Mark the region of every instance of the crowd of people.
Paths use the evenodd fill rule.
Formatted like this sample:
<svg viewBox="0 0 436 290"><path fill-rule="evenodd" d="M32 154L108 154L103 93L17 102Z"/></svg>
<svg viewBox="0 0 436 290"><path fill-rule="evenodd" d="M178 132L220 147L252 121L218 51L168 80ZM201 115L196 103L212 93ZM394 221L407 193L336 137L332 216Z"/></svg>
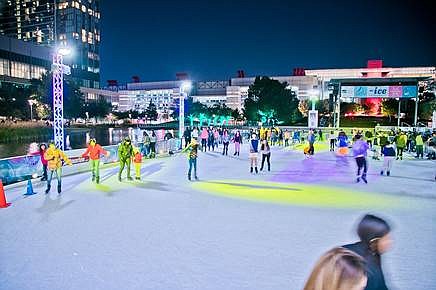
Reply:
<svg viewBox="0 0 436 290"><path fill-rule="evenodd" d="M327 252L319 259L308 278L303 290L388 290L382 268L381 257L391 246L391 228L385 220L373 215L364 215L357 228L358 242L333 248ZM209 127L188 129L183 134L185 145L182 151L188 154L188 180L198 180L197 169L197 159L200 151L215 151L227 157L229 148L233 148L233 156L240 157L241 145L247 143L249 150L248 157L251 173L256 174L264 169L271 170L271 146L291 146L296 143L307 144L307 155L314 156L314 143L324 140L322 131L311 130L307 132L282 130L278 128L255 128L245 131ZM417 159L424 150L419 146L435 146L436 134L424 137L422 133L390 132L382 132L354 130L347 134L343 129L326 133L330 151L334 151L339 158L348 156L350 147L357 166L357 182L367 182L367 154L372 151L374 159L383 157L384 161L380 174L389 176L394 160L402 160L404 152L416 152ZM127 179L132 180L130 173L132 161L135 167L135 179L140 180L142 156L149 157L155 154L156 135L153 130L150 135L144 131L143 148L135 147L129 137L124 138L118 148L119 171L117 180L122 181L123 170L127 169ZM40 151L43 168L43 180L47 182L46 194L50 192L52 176L56 173L58 182L58 193L61 193L62 164L72 165L70 159L51 141L48 146L41 144ZM88 147L81 157L89 159L92 181L98 184L100 180L99 170L101 157L111 155L94 139L90 139ZM433 151L426 149L430 159ZM257 159L261 156L261 162Z"/></svg>

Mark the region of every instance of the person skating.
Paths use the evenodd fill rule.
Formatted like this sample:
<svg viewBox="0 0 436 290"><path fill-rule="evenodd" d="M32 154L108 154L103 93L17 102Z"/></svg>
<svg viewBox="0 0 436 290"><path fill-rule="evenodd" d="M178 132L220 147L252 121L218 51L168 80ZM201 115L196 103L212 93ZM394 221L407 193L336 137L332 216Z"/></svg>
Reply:
<svg viewBox="0 0 436 290"><path fill-rule="evenodd" d="M212 150L211 149L211 147L213 152L214 150L215 144L214 137L214 133L212 129L209 129L208 132L208 137L207 141L208 151Z"/></svg>
<svg viewBox="0 0 436 290"><path fill-rule="evenodd" d="M422 160L423 158L423 148L424 142L421 133L418 133L415 140L416 152L416 158L418 158L419 159L420 155Z"/></svg>
<svg viewBox="0 0 436 290"><path fill-rule="evenodd" d="M134 148L134 152L133 161L135 169L135 178L136 180L140 180L141 178L141 169L142 159L142 155L138 148Z"/></svg>
<svg viewBox="0 0 436 290"><path fill-rule="evenodd" d="M133 147L131 143L130 137L126 137L120 145L118 149L118 155L120 166L118 177L118 180L121 181L121 176L125 166L127 166L127 179L129 180L133 180L131 177L130 173L131 159L134 155L133 152Z"/></svg>
<svg viewBox="0 0 436 290"><path fill-rule="evenodd" d="M146 131L144 131L143 138L144 144L142 149L143 153L142 151L144 157L149 157L150 151L150 147L151 141L150 137Z"/></svg>
<svg viewBox="0 0 436 290"><path fill-rule="evenodd" d="M105 154L107 158L110 154L110 153L104 149L98 144L96 143L96 139L92 138L94 139L90 139L89 144L86 151L82 154L82 158L89 157L89 161L92 175L92 182L94 182L95 181L98 185L100 182L99 168L100 164L100 156Z"/></svg>
<svg viewBox="0 0 436 290"><path fill-rule="evenodd" d="M270 158L271 154L270 147L267 140L263 140L262 143L260 150L261 154L262 154L262 158L260 171L262 171L264 167L265 160L267 161L268 171L270 171Z"/></svg>
<svg viewBox="0 0 436 290"><path fill-rule="evenodd" d="M335 151L335 145L336 137L334 131L332 130L329 135L328 138L329 139L330 151L333 152Z"/></svg>
<svg viewBox="0 0 436 290"><path fill-rule="evenodd" d="M314 149L315 135L313 130L311 129L309 132L307 139L308 139L309 147L309 155L314 155Z"/></svg>
<svg viewBox="0 0 436 290"><path fill-rule="evenodd" d="M283 146L288 147L289 145L289 141L291 137L291 136L290 132L286 129L285 130L284 135L285 145ZM260 138L263 140L265 140L265 138Z"/></svg>
<svg viewBox="0 0 436 290"><path fill-rule="evenodd" d="M339 161L344 164L348 164L347 158L348 154L348 138L346 134L342 129L338 134L337 141L338 148L337 151L338 161Z"/></svg>
<svg viewBox="0 0 436 290"><path fill-rule="evenodd" d="M46 195L50 192L51 186L51 181L54 173L56 173L58 183L57 190L59 195L62 190L62 181L61 183L62 175L62 164L63 162L68 165L72 165L72 162L68 158L64 152L56 147L54 141L49 141L49 148L45 151L44 158L48 161L47 167L48 165L47 187L45 191Z"/></svg>
<svg viewBox="0 0 436 290"><path fill-rule="evenodd" d="M183 135L185 142L185 147L188 146L191 140L191 131L189 127L185 130L185 131Z"/></svg>
<svg viewBox="0 0 436 290"><path fill-rule="evenodd" d="M360 181L361 178L366 184L367 182L366 176L367 174L367 162L366 158L367 154L367 151L369 147L367 142L363 140L362 139L360 134L359 134L355 136L355 141L352 148L354 157L355 158L358 169L357 170L357 182L361 182Z"/></svg>
<svg viewBox="0 0 436 290"><path fill-rule="evenodd" d="M156 156L156 149L157 137L154 130L151 131L150 142L150 158L155 158Z"/></svg>
<svg viewBox="0 0 436 290"><path fill-rule="evenodd" d="M213 131L214 137L214 146L218 149L220 141L220 136L219 132L215 127Z"/></svg>
<svg viewBox="0 0 436 290"><path fill-rule="evenodd" d="M207 144L208 136L208 132L206 128L203 128L200 136L201 140L201 149L204 153L207 149Z"/></svg>
<svg viewBox="0 0 436 290"><path fill-rule="evenodd" d="M197 141L197 139L193 138L190 143L186 148L184 148L182 152L189 152L188 155L188 162L189 166L188 173L188 180L192 180L191 179L192 168L194 171L194 177L197 181L198 180L197 173L197 165L198 149L199 145Z"/></svg>
<svg viewBox="0 0 436 290"><path fill-rule="evenodd" d="M395 159L399 160L398 159L402 160L403 158L403 152L406 147L407 141L407 136L404 132L400 132L398 137L397 138L396 142L397 152L397 158Z"/></svg>
<svg viewBox="0 0 436 290"><path fill-rule="evenodd" d="M258 172L257 164L258 159L259 145L259 139L258 141L257 136L254 132L251 137L250 144L250 151L249 155L250 161L250 172L253 173L253 167L255 170L256 175Z"/></svg>
<svg viewBox="0 0 436 290"><path fill-rule="evenodd" d="M354 252L351 251L342 247L337 247L327 252L319 259L311 273L303 289L304 290L363 290L367 284L367 277L365 263L364 259Z"/></svg>
<svg viewBox="0 0 436 290"><path fill-rule="evenodd" d="M47 148L46 144L40 144L39 149L40 159L43 166L43 176L41 179L41 181L46 181L47 179L47 168L48 162L45 158L44 156L47 149Z"/></svg>
<svg viewBox="0 0 436 290"><path fill-rule="evenodd" d="M240 153L240 147L242 143L242 137L239 130L238 130L235 135L233 139L233 141L235 146L235 150L234 155L238 155L239 157Z"/></svg>
<svg viewBox="0 0 436 290"><path fill-rule="evenodd" d="M382 176L386 171L386 175L389 176L390 176L390 172L395 158L396 154L395 150L392 144L388 141L384 147L383 151L384 161L383 168L380 173Z"/></svg>
<svg viewBox="0 0 436 290"><path fill-rule="evenodd" d="M223 151L222 155L228 155L228 149L230 140L230 136L227 129L225 129L222 136L223 147Z"/></svg>
<svg viewBox="0 0 436 290"><path fill-rule="evenodd" d="M357 233L360 239L360 241L356 243L343 246L344 248L348 249L361 256L365 260L366 264L368 280L365 290L388 290L383 273L382 266L381 255L388 251L391 248L392 240L390 235L391 229L388 223L379 217L372 215L365 215L358 225Z"/></svg>

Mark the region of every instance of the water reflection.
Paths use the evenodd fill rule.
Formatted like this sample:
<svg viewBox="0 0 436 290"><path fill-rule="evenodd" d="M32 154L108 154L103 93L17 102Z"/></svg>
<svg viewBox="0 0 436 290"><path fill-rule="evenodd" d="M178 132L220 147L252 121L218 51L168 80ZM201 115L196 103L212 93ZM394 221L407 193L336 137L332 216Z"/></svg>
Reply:
<svg viewBox="0 0 436 290"><path fill-rule="evenodd" d="M66 128L66 142L65 142L67 150L74 149L85 148L89 142L90 138L96 138L97 142L102 146L111 145L115 145L121 143L124 137L130 137L134 144L141 142L143 142L143 134L145 130L150 136L152 130L146 130L130 127L132 128L92 128L76 129ZM35 153L39 151L39 144L43 143L47 144L50 138L46 136L35 136L34 138L26 140L21 140L13 142L5 143L0 144L0 158L5 158L14 156L18 156ZM163 140L168 132L173 136L177 136L177 130L169 130L159 129L154 131L158 140Z"/></svg>

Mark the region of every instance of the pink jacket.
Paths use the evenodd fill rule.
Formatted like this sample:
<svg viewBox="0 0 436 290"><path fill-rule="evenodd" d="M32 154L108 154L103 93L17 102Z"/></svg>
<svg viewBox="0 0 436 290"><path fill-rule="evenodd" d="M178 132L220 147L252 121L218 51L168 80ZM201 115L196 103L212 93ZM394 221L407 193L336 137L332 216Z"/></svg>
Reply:
<svg viewBox="0 0 436 290"><path fill-rule="evenodd" d="M208 137L208 131L205 129L203 129L200 136L202 140L203 139L207 139Z"/></svg>

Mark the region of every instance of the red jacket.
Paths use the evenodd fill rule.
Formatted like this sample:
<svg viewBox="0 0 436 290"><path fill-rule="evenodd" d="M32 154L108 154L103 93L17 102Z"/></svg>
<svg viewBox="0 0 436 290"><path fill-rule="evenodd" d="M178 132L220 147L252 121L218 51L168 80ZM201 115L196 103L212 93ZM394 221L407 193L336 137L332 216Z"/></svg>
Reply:
<svg viewBox="0 0 436 290"><path fill-rule="evenodd" d="M88 157L93 160L97 160L100 159L100 155L106 155L107 153L107 151L102 148L99 144L95 144L95 146L91 146L90 144L84 154L82 154L82 157L90 156Z"/></svg>
<svg viewBox="0 0 436 290"><path fill-rule="evenodd" d="M48 163L49 162L45 159L44 155L46 151L47 150L40 150L41 163L44 165L47 165Z"/></svg>
<svg viewBox="0 0 436 290"><path fill-rule="evenodd" d="M142 161L142 156L140 152L137 152L134 156L133 162L136 163L141 163Z"/></svg>

